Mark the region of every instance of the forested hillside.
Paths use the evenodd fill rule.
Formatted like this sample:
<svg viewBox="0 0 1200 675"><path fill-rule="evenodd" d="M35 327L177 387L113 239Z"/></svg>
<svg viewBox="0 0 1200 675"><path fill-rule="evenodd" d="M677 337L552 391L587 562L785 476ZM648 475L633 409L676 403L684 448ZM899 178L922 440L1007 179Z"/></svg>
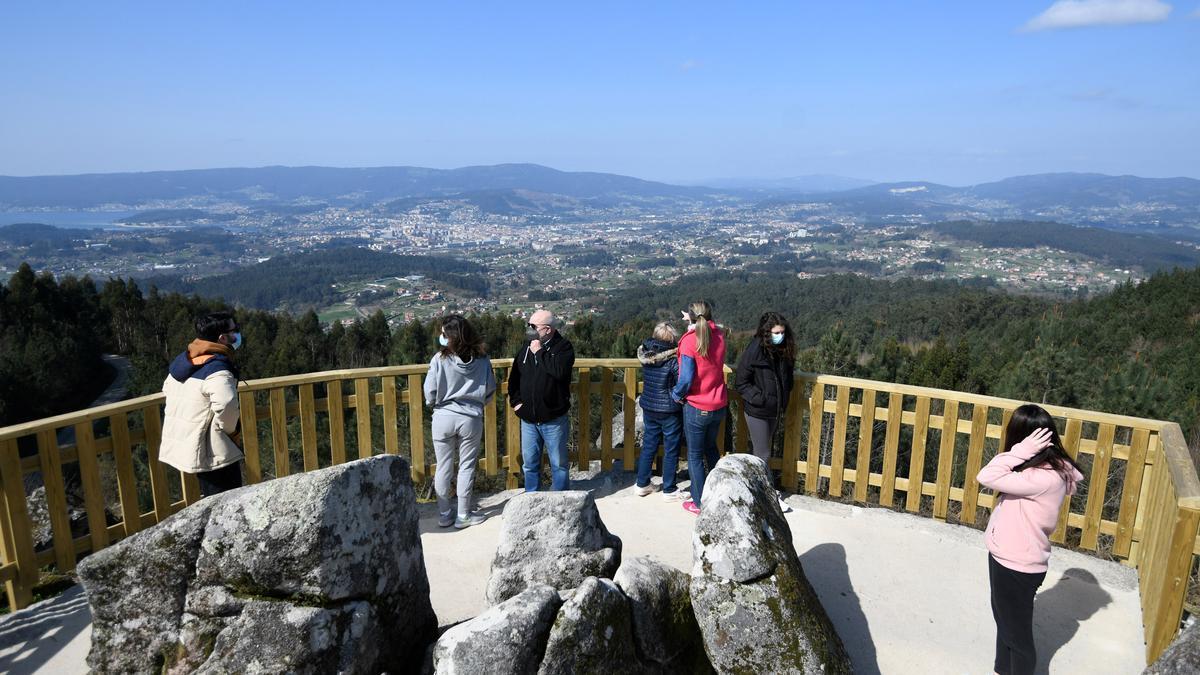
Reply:
<svg viewBox="0 0 1200 675"><path fill-rule="evenodd" d="M971 242L990 248L1024 248L1047 247L1106 261L1118 266L1143 268L1151 271L1179 266L1190 267L1200 264L1200 249L1175 243L1167 236L1124 233L1097 227L1076 226L1050 222L1028 221L975 222L956 221L930 226L929 231L963 242Z"/></svg>
<svg viewBox="0 0 1200 675"><path fill-rule="evenodd" d="M805 280L773 275L703 275L610 298L606 316L580 320L567 330L580 356L631 356L657 320L678 320L679 309L699 297L714 302L716 318L734 331L728 358L734 361L763 309L775 309L789 317L802 347L800 366L809 370L969 391L1179 421L1195 445L1200 439L1200 269L1157 274L1139 285L1124 285L1108 296L1060 303L944 282L882 282L854 276L835 276ZM134 364L134 393L158 391L168 362L192 338L191 317L223 305L217 300L141 288L131 281L113 280L98 287L89 280L37 276L25 265L0 291L0 426L82 406L78 393L95 386L100 352L130 355ZM432 354L436 324L415 322L390 329L382 313L346 326L322 326L311 310L299 316L255 310L239 311L246 343L238 355L246 379L329 369L423 362ZM522 342L523 320L487 314L476 318L496 357L510 356Z"/></svg>
<svg viewBox="0 0 1200 675"><path fill-rule="evenodd" d="M674 319L688 302L702 297L714 303L716 318L735 331L751 331L763 309L777 310L789 317L802 347L801 366L809 370L973 392L1179 421L1200 442L1200 322L1200 268L1159 273L1140 284L1125 284L1109 295L1084 300L1052 301L942 282L899 281L890 283L853 276L833 276L807 280L776 276L706 275L686 278L667 286L628 292L612 298L604 329L598 345L612 344L616 353L627 354L633 339L621 333L649 331L652 316ZM743 334L730 351L731 362L746 338Z"/></svg>
<svg viewBox="0 0 1200 675"><path fill-rule="evenodd" d="M419 274L461 289L486 294L488 286L484 267L476 263L449 257L400 255L351 246L340 246L276 257L262 263L223 274L190 281L164 277L147 280L152 284L166 290L198 294L204 297L221 298L238 305L262 309L285 309L295 311L330 304L340 299L340 294L332 285L342 282Z"/></svg>

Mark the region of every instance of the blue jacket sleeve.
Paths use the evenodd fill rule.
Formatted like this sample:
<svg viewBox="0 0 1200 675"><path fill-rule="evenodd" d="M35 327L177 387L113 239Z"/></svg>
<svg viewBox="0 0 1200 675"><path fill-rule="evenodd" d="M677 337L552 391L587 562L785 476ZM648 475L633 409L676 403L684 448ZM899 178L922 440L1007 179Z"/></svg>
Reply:
<svg viewBox="0 0 1200 675"><path fill-rule="evenodd" d="M687 394L690 389L696 370L695 360L689 356L682 356L680 360L679 370L677 382L671 393L672 398L677 402L682 403Z"/></svg>

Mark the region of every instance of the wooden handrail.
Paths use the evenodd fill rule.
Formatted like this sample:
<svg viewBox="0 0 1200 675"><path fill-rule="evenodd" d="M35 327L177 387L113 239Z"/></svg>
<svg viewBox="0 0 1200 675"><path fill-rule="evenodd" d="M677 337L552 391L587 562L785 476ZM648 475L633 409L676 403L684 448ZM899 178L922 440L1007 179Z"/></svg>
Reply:
<svg viewBox="0 0 1200 675"><path fill-rule="evenodd" d="M982 490L973 477L1001 443L1009 414L1024 401L933 388L797 371L780 456L770 460L789 490L897 509L977 527L987 520L977 510L993 507L996 498ZM68 571L79 557L157 523L200 497L196 478L157 463L163 395L151 395L0 429L0 573L11 607L27 605L41 565ZM1177 631L1200 522L1200 478L1176 423L1044 404L1050 414L1065 421L1063 444L1085 467L1084 495L1063 505L1052 541L1065 544L1068 531L1079 532L1079 548L1105 551L1139 569L1148 660L1156 658ZM383 452L409 454L414 480L423 482L435 467L427 465L425 408L421 388L427 364L336 370L242 382L239 388L247 480L251 483L296 471L308 471ZM634 427L640 365L636 359L577 358L573 416L600 396L601 426L595 439L587 415L572 426L575 443L573 463L581 467L596 459L606 471L618 460L631 471L637 454ZM486 475L501 475L510 489L520 485L521 466L519 422L509 406L494 400L485 408L485 444L479 467ZM50 547L35 551L25 492L25 473L42 473L54 534ZM89 534L74 539L68 523L64 475L66 470L79 471L89 526ZM748 434L741 413L721 430L722 451L746 451ZM100 486L102 466L113 466L119 501L106 506ZM624 435L615 438L611 423L616 415L625 421ZM512 367L512 358L492 360L500 374ZM730 388L731 406L740 413L741 400ZM1113 472L1113 459L1125 462L1122 472ZM507 397L503 378L496 399Z"/></svg>

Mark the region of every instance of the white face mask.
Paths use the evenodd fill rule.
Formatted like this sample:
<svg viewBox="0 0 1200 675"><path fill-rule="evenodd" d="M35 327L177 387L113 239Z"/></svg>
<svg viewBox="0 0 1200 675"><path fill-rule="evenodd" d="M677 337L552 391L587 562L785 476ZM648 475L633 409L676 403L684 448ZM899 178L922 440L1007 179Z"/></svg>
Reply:
<svg viewBox="0 0 1200 675"><path fill-rule="evenodd" d="M444 335L439 335L438 342L443 347L448 347L449 342L448 338Z"/></svg>

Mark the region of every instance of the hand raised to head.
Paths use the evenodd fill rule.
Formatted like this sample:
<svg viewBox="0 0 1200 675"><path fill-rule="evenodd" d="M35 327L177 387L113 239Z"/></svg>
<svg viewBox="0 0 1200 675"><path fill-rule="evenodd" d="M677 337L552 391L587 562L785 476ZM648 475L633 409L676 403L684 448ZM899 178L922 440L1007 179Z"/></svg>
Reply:
<svg viewBox="0 0 1200 675"><path fill-rule="evenodd" d="M1053 436L1051 430L1047 428L1039 428L1034 431L1028 436L1013 447L1013 451L1019 448L1030 455L1034 454L1054 444L1052 440Z"/></svg>

